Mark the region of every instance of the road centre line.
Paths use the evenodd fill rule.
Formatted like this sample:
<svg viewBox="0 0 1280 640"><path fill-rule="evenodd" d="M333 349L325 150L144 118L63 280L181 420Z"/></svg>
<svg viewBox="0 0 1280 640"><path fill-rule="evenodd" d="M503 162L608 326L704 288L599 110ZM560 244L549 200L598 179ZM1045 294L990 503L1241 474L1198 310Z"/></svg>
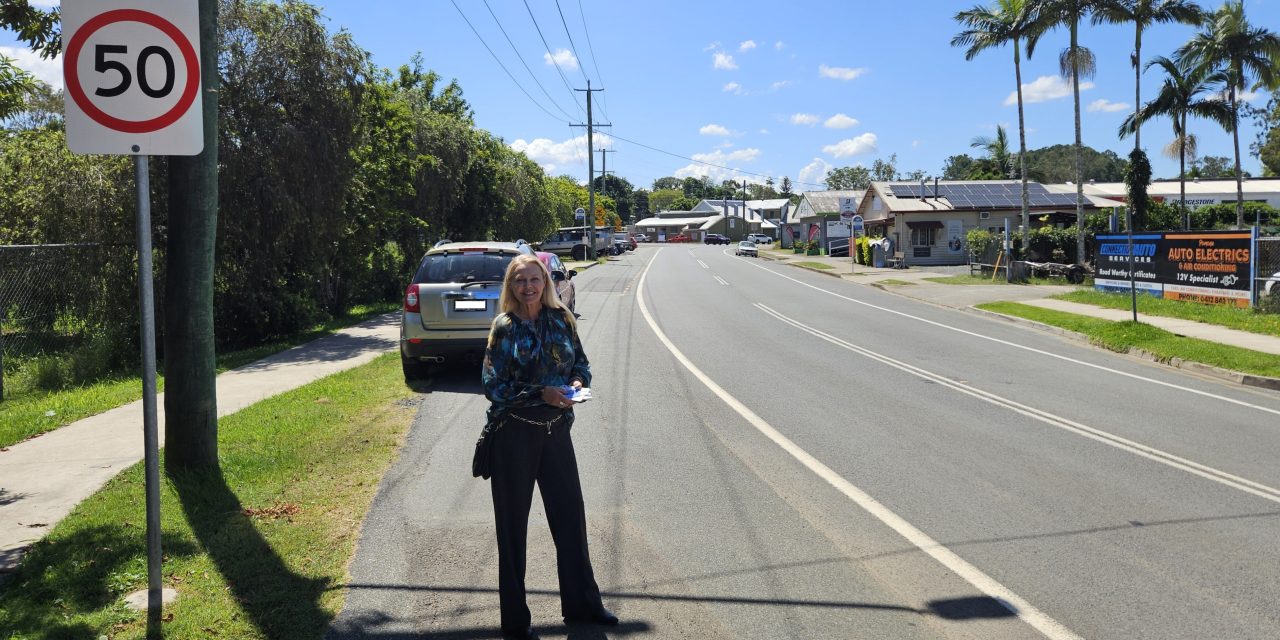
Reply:
<svg viewBox="0 0 1280 640"><path fill-rule="evenodd" d="M800 330L845 349L929 381L1061 429L1075 433L1113 447L1210 480L1273 502L1280 503L1280 489L1246 479L1110 433L1062 417L1003 397L872 351L803 324L776 311L763 304L755 303L756 307L775 318Z"/></svg>
<svg viewBox="0 0 1280 640"><path fill-rule="evenodd" d="M746 264L785 279L847 301L935 326L941 328L1042 355L1121 376L1205 397L1210 398L1280 416L1280 410L1274 409L1221 395L1114 369L993 337L950 326L945 324L873 304L836 293L782 274L753 262L743 259Z"/></svg>
<svg viewBox="0 0 1280 640"><path fill-rule="evenodd" d="M983 593L995 599L1024 622L1052 640L1080 640L1079 636L926 534L841 476L784 436L705 374L682 353L658 326L647 306L644 296L644 285L650 268L661 252L661 247L642 271L636 291L638 307L652 331L674 357L712 392L759 431L803 465L867 512L895 531L909 542Z"/></svg>
<svg viewBox="0 0 1280 640"><path fill-rule="evenodd" d="M715 277L714 275L715 280L720 284L726 286L728 286L729 283L720 277L721 276L716 275Z"/></svg>

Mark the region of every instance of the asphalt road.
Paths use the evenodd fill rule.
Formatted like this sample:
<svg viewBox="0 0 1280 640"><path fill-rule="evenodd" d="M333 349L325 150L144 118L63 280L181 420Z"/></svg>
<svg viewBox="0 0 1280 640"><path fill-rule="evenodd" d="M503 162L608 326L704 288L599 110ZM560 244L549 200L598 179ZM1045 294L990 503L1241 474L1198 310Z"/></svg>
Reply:
<svg viewBox="0 0 1280 640"><path fill-rule="evenodd" d="M648 246L579 275L579 327L594 371L593 400L579 407L574 433L585 491L595 570L607 603L624 619L620 628L566 627L559 620L553 549L538 499L531 517L528 582L535 627L547 638L1124 638L1279 638L1280 627L1280 395L1203 379L1004 323L766 261L737 258L725 247ZM470 457L486 406L474 367L441 371L429 384L403 455L385 479L362 534L344 609L330 638L494 638L497 624L496 557L488 483L469 477Z"/></svg>

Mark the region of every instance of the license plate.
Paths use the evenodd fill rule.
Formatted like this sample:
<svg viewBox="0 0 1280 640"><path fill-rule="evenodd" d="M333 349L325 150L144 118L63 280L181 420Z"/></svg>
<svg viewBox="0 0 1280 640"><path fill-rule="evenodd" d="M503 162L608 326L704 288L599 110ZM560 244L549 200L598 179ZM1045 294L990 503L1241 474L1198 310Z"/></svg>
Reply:
<svg viewBox="0 0 1280 640"><path fill-rule="evenodd" d="M484 300L456 300L453 304L454 311L461 312L482 312L487 310L487 302Z"/></svg>

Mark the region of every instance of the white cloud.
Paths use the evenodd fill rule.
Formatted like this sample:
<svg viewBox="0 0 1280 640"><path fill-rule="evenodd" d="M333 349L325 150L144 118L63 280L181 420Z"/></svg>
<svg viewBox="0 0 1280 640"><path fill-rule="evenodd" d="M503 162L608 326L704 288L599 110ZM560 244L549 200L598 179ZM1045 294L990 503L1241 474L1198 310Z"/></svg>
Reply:
<svg viewBox="0 0 1280 640"><path fill-rule="evenodd" d="M707 176L713 180L722 180L734 177L732 169L721 168L737 162L752 162L762 154L758 148L746 148L726 153L720 149L713 152L693 155L692 160L699 161L676 170L672 175L681 178L691 176ZM707 163L720 166L710 166L702 163Z"/></svg>
<svg viewBox="0 0 1280 640"><path fill-rule="evenodd" d="M766 135L768 135L770 130L763 128L759 130L759 133Z"/></svg>
<svg viewBox="0 0 1280 640"><path fill-rule="evenodd" d="M872 133L866 133L856 137L843 140L836 144L824 146L822 150L826 153L830 154L837 158L860 155L877 151L877 136Z"/></svg>
<svg viewBox="0 0 1280 640"><path fill-rule="evenodd" d="M757 47L757 43L753 40L748 40L741 43L740 44L738 49L740 53L748 51Z"/></svg>
<svg viewBox="0 0 1280 640"><path fill-rule="evenodd" d="M567 49L556 49L554 56L548 52L544 52L544 60L547 65L558 66L564 69L578 69L578 61L574 55Z"/></svg>
<svg viewBox="0 0 1280 640"><path fill-rule="evenodd" d="M34 7L41 8L53 8L59 6L61 0L30 0L29 4Z"/></svg>
<svg viewBox="0 0 1280 640"><path fill-rule="evenodd" d="M717 69L732 70L736 70L738 67L733 58L733 57L723 52L717 52L713 54L713 68Z"/></svg>
<svg viewBox="0 0 1280 640"><path fill-rule="evenodd" d="M913 140L911 144L912 148L918 148L921 144L919 140Z"/></svg>
<svg viewBox="0 0 1280 640"><path fill-rule="evenodd" d="M1065 97L1072 95L1072 87L1070 82L1058 76L1041 76L1031 83L1022 85L1024 104L1032 104ZM1004 102L1005 106L1017 105L1017 91L1011 92ZM1092 89L1095 85L1091 82L1083 82L1080 86L1081 91Z"/></svg>
<svg viewBox="0 0 1280 640"><path fill-rule="evenodd" d="M546 138L539 138L529 141L518 139L509 145L514 151L521 152L540 165L550 174L564 165L585 166L587 162L587 139L585 134L560 142L556 142ZM613 145L611 137L595 133L594 142L597 147L610 149Z"/></svg>
<svg viewBox="0 0 1280 640"><path fill-rule="evenodd" d="M703 135L726 136L730 136L730 131L722 125L714 124L709 124L699 128L699 134Z"/></svg>
<svg viewBox="0 0 1280 640"><path fill-rule="evenodd" d="M712 51L720 48L721 46L720 41L713 41L701 50L705 52L708 51Z"/></svg>
<svg viewBox="0 0 1280 640"><path fill-rule="evenodd" d="M1247 91L1238 91L1236 97L1239 102L1252 102L1261 97L1259 93L1245 90ZM1209 99L1215 99L1224 102L1229 101L1229 93L1226 89L1221 92L1210 96Z"/></svg>
<svg viewBox="0 0 1280 640"><path fill-rule="evenodd" d="M839 113L825 120L824 126L828 128L841 129L850 128L858 125L859 121L842 113Z"/></svg>
<svg viewBox="0 0 1280 640"><path fill-rule="evenodd" d="M846 81L855 79L867 72L865 68L832 67L822 64L819 68L819 72L820 76Z"/></svg>
<svg viewBox="0 0 1280 640"><path fill-rule="evenodd" d="M1106 99L1098 99L1089 104L1087 108L1087 112L1106 112L1108 113L1128 110L1132 107L1128 104L1123 102L1112 102Z"/></svg>
<svg viewBox="0 0 1280 640"><path fill-rule="evenodd" d="M809 125L811 126L817 123L820 119L817 115L802 113L797 113L791 116L790 120L792 124L801 125Z"/></svg>
<svg viewBox="0 0 1280 640"><path fill-rule="evenodd" d="M739 83L735 82L730 82L723 86L723 91L727 92L731 92L739 95L743 93L743 88Z"/></svg>
<svg viewBox="0 0 1280 640"><path fill-rule="evenodd" d="M806 183L819 184L823 183L826 173L835 167L823 159L815 157L812 162L801 169L798 173L798 181Z"/></svg>
<svg viewBox="0 0 1280 640"><path fill-rule="evenodd" d="M775 50L780 51L785 48L786 45L781 41L777 41L774 45Z"/></svg>
<svg viewBox="0 0 1280 640"><path fill-rule="evenodd" d="M58 90L63 89L63 80L62 59L61 55L47 60L42 58L37 54L29 49L6 46L0 46L0 54L13 60L17 67L26 71L36 78Z"/></svg>
<svg viewBox="0 0 1280 640"><path fill-rule="evenodd" d="M771 84L771 89L775 91L786 87L791 85L791 81L787 80L782 81L777 81Z"/></svg>

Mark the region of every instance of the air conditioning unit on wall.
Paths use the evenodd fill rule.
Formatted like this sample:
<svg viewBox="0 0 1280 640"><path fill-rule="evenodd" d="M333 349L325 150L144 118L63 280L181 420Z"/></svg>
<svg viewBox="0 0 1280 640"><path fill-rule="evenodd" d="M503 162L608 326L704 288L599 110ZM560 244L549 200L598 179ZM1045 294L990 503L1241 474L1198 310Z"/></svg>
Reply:
<svg viewBox="0 0 1280 640"><path fill-rule="evenodd" d="M980 211L979 217L981 220L985 220L990 218L990 213L985 211L981 212Z"/></svg>

